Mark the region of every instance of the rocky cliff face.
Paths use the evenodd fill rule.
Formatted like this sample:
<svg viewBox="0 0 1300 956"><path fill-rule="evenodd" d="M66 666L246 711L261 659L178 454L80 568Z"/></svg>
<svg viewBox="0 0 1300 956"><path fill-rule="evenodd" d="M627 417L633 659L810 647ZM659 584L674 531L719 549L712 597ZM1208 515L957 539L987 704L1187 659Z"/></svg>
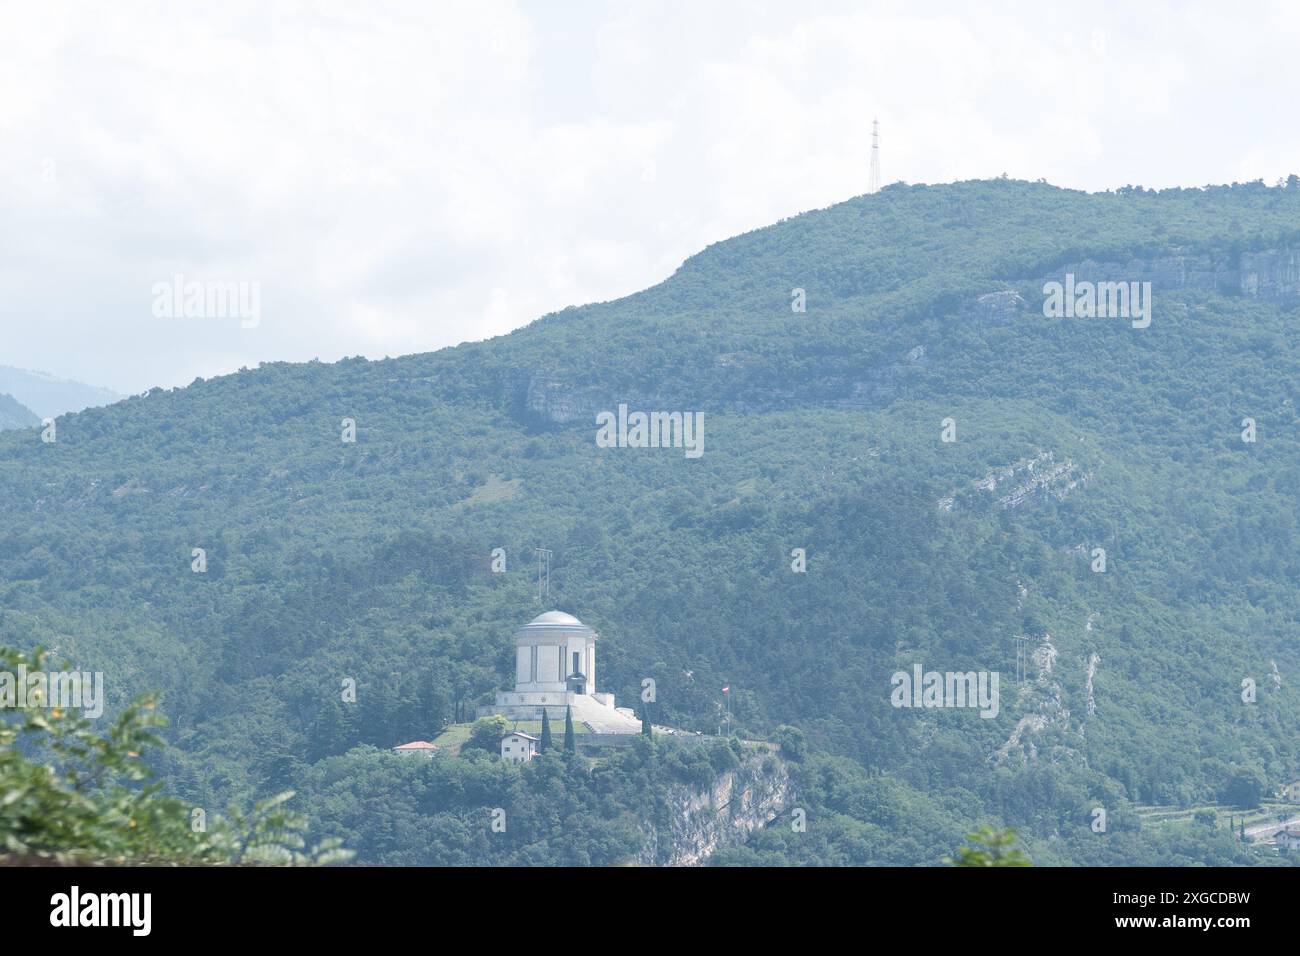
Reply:
<svg viewBox="0 0 1300 956"><path fill-rule="evenodd" d="M671 788L665 796L666 813L658 824L646 823L642 848L634 861L644 865L689 866L702 864L710 854L723 847L745 842L750 833L791 810L795 801L788 765L776 753L764 750L748 758L737 767L716 777L710 786L701 789L683 785Z"/></svg>
<svg viewBox="0 0 1300 956"><path fill-rule="evenodd" d="M1008 738L989 759L996 765L1024 765L1044 758L1051 763L1079 762L1083 759L1077 745L1081 737L1081 729L1072 718L1065 700L1065 692L1056 673L1058 651L1049 634L1044 634L1029 655L1028 679L1016 686L1016 704L1023 714Z"/></svg>
<svg viewBox="0 0 1300 956"><path fill-rule="evenodd" d="M1015 290L999 290L979 296L965 305L962 312L963 319L967 321L1002 324L1015 321L1026 308L1026 301Z"/></svg>
<svg viewBox="0 0 1300 956"><path fill-rule="evenodd" d="M1174 255L1123 262L1086 260L1069 264L1046 278L1061 282L1067 273L1073 274L1076 281L1150 281L1154 290L1185 289L1254 298L1283 305L1300 303L1300 250L1277 248L1242 253L1236 263L1229 255Z"/></svg>
<svg viewBox="0 0 1300 956"><path fill-rule="evenodd" d="M618 403L612 401L597 388L589 386L577 386L546 376L538 375L529 379L525 387L523 403L526 416L533 419L556 424L566 424L577 422L594 425L594 416L598 411L616 408Z"/></svg>
<svg viewBox="0 0 1300 956"><path fill-rule="evenodd" d="M795 384L779 387L747 381L743 375L743 363L730 356L716 364L738 369L734 394L729 399L710 393L706 409L713 412L754 413L809 405L850 409L879 408L901 395L931 363L923 345L917 345L902 353L886 357L877 365L850 376L828 373L815 393ZM577 384L549 374L539 373L505 386L512 391L510 404L522 420L534 425L585 426L595 430L596 413L616 410L619 404L627 404L630 410L700 410L700 393L694 389L652 391L618 390L599 384Z"/></svg>
<svg viewBox="0 0 1300 956"><path fill-rule="evenodd" d="M1043 279L1062 282L1067 274L1072 274L1077 282L1097 282L1116 281L1135 282L1150 281L1154 290L1184 289L1230 294L1236 291L1239 281L1237 271L1226 258L1216 259L1206 255L1192 256L1168 256L1151 259L1134 259L1126 261L1100 261L1089 259L1068 264Z"/></svg>
<svg viewBox="0 0 1300 956"><path fill-rule="evenodd" d="M1300 250L1277 249L1242 254L1238 280L1241 293L1271 301L1281 301L1289 304L1300 300Z"/></svg>
<svg viewBox="0 0 1300 956"><path fill-rule="evenodd" d="M1087 485L1093 475L1081 471L1071 458L1058 462L1052 451L1039 451L1035 456L989 470L984 478L971 482L968 486L938 500L937 505L940 510L947 512L953 511L963 490L982 493L966 499L972 501L992 501L1001 509L1013 509L1030 500L1039 499L1063 500L1076 490Z"/></svg>
<svg viewBox="0 0 1300 956"><path fill-rule="evenodd" d="M1237 260L1226 254L1169 255L1145 259L1113 260L1086 259L1069 263L1049 274L1033 280L1035 284L1051 281L1064 282L1066 274L1073 275L1076 282L1151 282L1154 293L1169 290L1189 290L1254 298L1284 306L1300 305L1300 250L1277 248L1241 253ZM987 324L1006 324L1038 311L1039 303L1027 301L1014 291L1004 289L982 295L965 303L961 311L963 320Z"/></svg>

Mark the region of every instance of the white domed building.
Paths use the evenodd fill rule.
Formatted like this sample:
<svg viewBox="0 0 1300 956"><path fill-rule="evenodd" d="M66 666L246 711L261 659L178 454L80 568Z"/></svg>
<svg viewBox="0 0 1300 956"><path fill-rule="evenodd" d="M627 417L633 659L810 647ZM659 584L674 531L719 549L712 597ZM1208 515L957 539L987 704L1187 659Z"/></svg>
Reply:
<svg viewBox="0 0 1300 956"><path fill-rule="evenodd" d="M567 708L572 708L574 720L585 722L593 733L640 733L640 723L628 709L615 707L614 694L598 692L596 680L596 658L597 632L570 614L555 610L540 614L515 632L515 686L513 691L499 691L494 706L478 708L478 716L501 714L513 720L540 720L544 708L552 721L563 720Z"/></svg>

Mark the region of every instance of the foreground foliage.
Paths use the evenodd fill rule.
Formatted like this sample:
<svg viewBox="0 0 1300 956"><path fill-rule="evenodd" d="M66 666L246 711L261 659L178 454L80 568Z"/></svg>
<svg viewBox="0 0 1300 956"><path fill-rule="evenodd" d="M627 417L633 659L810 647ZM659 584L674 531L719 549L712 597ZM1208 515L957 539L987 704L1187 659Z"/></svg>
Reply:
<svg viewBox="0 0 1300 956"><path fill-rule="evenodd" d="M337 840L327 840L308 851L302 834L308 824L304 816L287 809L290 791L257 801L249 812L231 808L228 817L207 818L203 812L163 793L161 784L151 781L143 751L161 743L155 732L167 723L156 711L154 695L146 695L126 706L102 732L76 710L48 706L49 702L31 701L34 706L0 708L0 847L5 854L85 862L219 864L323 864L350 859ZM39 649L27 654L0 646L0 668L14 675L23 667L29 674L43 671L49 656Z"/></svg>

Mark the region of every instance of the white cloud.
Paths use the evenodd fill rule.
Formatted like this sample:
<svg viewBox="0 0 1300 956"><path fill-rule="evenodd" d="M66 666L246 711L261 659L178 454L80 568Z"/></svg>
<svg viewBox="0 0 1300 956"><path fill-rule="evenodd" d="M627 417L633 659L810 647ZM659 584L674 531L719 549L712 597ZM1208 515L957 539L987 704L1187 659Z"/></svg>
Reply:
<svg viewBox="0 0 1300 956"><path fill-rule="evenodd" d="M1227 9L1212 4L988 5L977 14L960 5L731 3L608 6L463 2L454 4L292 5L9 4L0 9L0 138L0 256L0 325L7 361L133 391L272 359L402 354L503 332L563 306L625 295L665 278L687 255L716 240L865 190L872 116L881 118L884 178L931 182L1008 174L1094 189L1132 183L1171 185L1286 175L1299 143L1289 125L1300 17L1287 2ZM149 288L179 271L188 277L261 281L264 317L257 330L209 320L157 320L149 313Z"/></svg>

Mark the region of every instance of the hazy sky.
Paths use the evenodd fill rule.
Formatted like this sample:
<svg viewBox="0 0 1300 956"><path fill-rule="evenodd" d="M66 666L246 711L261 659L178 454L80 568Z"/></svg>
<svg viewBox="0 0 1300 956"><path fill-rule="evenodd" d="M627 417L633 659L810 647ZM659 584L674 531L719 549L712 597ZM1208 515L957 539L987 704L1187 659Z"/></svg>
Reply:
<svg viewBox="0 0 1300 956"><path fill-rule="evenodd" d="M157 3L67 4L0 0L0 361L128 391L181 383L265 361L407 354L503 333L566 305L615 298L659 281L707 243L866 191L872 116L880 117L884 181L937 182L1007 175L1091 190L1274 179L1300 170L1300 3L952 3L681 2ZM187 280L257 283L261 321L246 329L236 317L157 317L153 287L179 273Z"/></svg>

